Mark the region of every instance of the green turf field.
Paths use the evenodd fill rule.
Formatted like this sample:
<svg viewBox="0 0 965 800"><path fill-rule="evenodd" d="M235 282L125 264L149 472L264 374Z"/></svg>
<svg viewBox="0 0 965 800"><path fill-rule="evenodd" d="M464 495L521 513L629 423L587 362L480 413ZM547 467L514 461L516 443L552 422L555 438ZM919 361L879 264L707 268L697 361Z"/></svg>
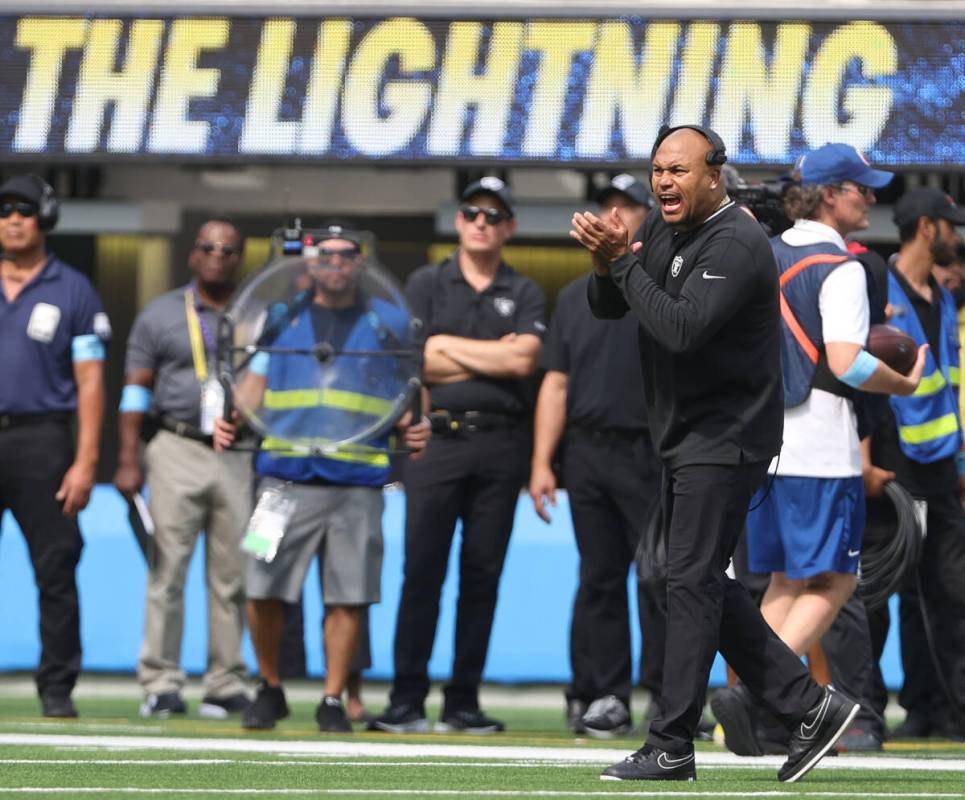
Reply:
<svg viewBox="0 0 965 800"><path fill-rule="evenodd" d="M652 784L600 782L600 769L639 746L639 736L602 742L575 738L564 730L558 693L541 707L523 690L486 710L508 722L508 733L485 737L428 734L401 737L357 731L353 736L319 735L313 721L316 685L291 700L292 716L270 733L252 734L242 731L236 721L201 720L192 713L178 720L142 720L137 714L137 697L129 682L97 682L95 691L77 692L78 721L43 720L36 700L21 682L14 691L0 679L0 798L110 798L303 798L491 798L665 797L678 794L733 798L789 795L826 798L965 798L965 744L936 741L889 743L884 754L861 757L844 755L826 760L800 783L786 786L775 780L780 759L737 759L713 744L701 745L698 754L698 782L691 784Z"/></svg>

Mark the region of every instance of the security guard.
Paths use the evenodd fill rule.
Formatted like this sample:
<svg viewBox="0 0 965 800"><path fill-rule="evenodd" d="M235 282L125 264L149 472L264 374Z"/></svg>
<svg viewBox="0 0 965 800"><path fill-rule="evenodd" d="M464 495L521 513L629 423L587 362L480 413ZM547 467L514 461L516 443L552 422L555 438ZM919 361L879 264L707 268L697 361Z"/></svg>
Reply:
<svg viewBox="0 0 965 800"><path fill-rule="evenodd" d="M631 315L615 321L595 319L587 301L587 275L566 285L559 294L542 358L545 372L537 401L533 452L529 489L537 515L549 523L548 502L554 505L557 479L551 464L560 444L561 464L580 560L579 586L574 600L570 636L570 661L573 678L566 692L568 725L572 731L604 739L630 731L631 651L626 577L659 493L661 466L651 445L644 404L629 405L622 401L625 396L643 397L639 350L636 341L637 322ZM603 209L617 208L628 229L637 231L654 201L647 187L628 174L615 176L596 196ZM656 592L641 584L639 610L646 651L657 680L657 693L662 662L655 664L652 655L661 654L665 633L661 602Z"/></svg>
<svg viewBox="0 0 965 800"><path fill-rule="evenodd" d="M919 738L929 736L965 737L965 730L948 709L948 702L939 688L921 621L919 602L923 600L933 626L941 666L958 707L965 708L965 595L962 588L965 577L965 528L961 500L965 493L965 456L958 400L960 373L958 325L952 294L938 286L932 274L933 265L953 264L960 239L954 226L965 225L965 212L939 189L923 188L908 192L895 204L894 220L899 230L900 248L888 273L888 300L893 312L889 323L903 330L920 344L930 344L925 373L918 391L912 397L891 397L891 415L872 434L871 462L887 471L927 506L926 533L919 571L924 597L919 599L915 584L901 593L900 625L902 658L906 678L898 701L907 711L906 719L895 732L897 736Z"/></svg>
<svg viewBox="0 0 965 800"><path fill-rule="evenodd" d="M87 505L94 482L104 405L104 344L110 337L110 325L97 293L86 278L45 249L45 235L57 223L58 205L53 189L38 176L22 174L0 185L0 277L3 286L0 295L0 403L0 513L9 508L25 535L39 591L41 656L36 676L44 717L77 717L71 696L81 665L79 610L75 574L83 543L75 515ZM76 450L70 430L75 410L77 421Z"/></svg>
<svg viewBox="0 0 965 800"><path fill-rule="evenodd" d="M200 715L216 719L244 711L249 704L245 684L246 669L240 651L243 626L243 559L239 546L250 511L251 455L243 452L216 453L212 448L213 423L223 408L223 392L213 372L219 315L236 285L242 250L242 236L232 224L212 219L199 228L188 260L194 280L157 298L138 315L127 343L124 388L120 406L118 467L113 483L126 498L142 489L141 439L150 439L144 451L149 489L149 509L155 524L156 557L149 566L144 635L137 671L145 696L140 715L165 717L187 711L181 692L187 675L179 668L184 615L183 594L188 567L201 531L205 530L205 566L208 597L208 659Z"/></svg>
<svg viewBox="0 0 965 800"><path fill-rule="evenodd" d="M496 603L497 591L519 493L527 478L528 456L527 402L521 381L535 371L542 345L545 299L536 285L504 263L500 253L516 228L512 196L502 180L488 176L464 190L455 221L460 248L446 261L418 269L408 280L406 293L414 314L425 323L425 379L430 389L433 435L423 460L406 463L403 476L406 490L405 571L394 644L395 676L388 709L370 724L373 729L394 732L428 730L424 702L429 690L428 666L438 618L440 596L457 519L462 519L460 578L453 668L437 730L484 733L502 730L504 726L479 710L478 695Z"/></svg>

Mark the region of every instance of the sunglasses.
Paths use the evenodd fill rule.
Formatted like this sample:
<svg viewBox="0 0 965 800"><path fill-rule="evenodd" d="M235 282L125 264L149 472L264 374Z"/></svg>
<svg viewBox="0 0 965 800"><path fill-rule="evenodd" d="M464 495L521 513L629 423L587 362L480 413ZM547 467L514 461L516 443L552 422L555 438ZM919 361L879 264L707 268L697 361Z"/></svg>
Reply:
<svg viewBox="0 0 965 800"><path fill-rule="evenodd" d="M209 255L219 250L224 257L232 257L239 254L241 250L240 246L226 245L220 242L200 242L195 245L196 248Z"/></svg>
<svg viewBox="0 0 965 800"><path fill-rule="evenodd" d="M357 259L360 255L360 250L357 248L334 248L320 247L318 250L319 255L326 258L338 257L346 260Z"/></svg>
<svg viewBox="0 0 965 800"><path fill-rule="evenodd" d="M0 218L9 218L15 211L22 217L27 218L35 216L38 212L38 206L30 202L8 202L0 203Z"/></svg>
<svg viewBox="0 0 965 800"><path fill-rule="evenodd" d="M874 189L870 187L857 184L839 184L837 188L841 191L852 191L861 195L867 200L874 198Z"/></svg>
<svg viewBox="0 0 965 800"><path fill-rule="evenodd" d="M477 206L465 205L459 208L459 212L464 219L469 222L474 222L481 212L484 216L486 224L491 225L496 225L503 221L511 219L513 215L508 212L493 208L482 208Z"/></svg>

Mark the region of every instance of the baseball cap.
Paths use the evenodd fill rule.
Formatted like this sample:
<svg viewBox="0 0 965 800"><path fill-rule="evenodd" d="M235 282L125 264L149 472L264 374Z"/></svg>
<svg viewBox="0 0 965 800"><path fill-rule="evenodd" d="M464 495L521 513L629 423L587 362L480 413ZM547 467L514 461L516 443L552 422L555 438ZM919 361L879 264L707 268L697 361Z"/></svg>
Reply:
<svg viewBox="0 0 965 800"><path fill-rule="evenodd" d="M514 215L514 209L515 201L507 185L500 178L493 176L486 176L469 184L460 196L460 201L465 201L478 194L489 194L496 197L510 215Z"/></svg>
<svg viewBox="0 0 965 800"><path fill-rule="evenodd" d="M829 143L801 157L797 164L802 184L833 184L848 180L861 185L873 188L885 187L894 177L894 173L873 169L865 156L853 146L840 143Z"/></svg>
<svg viewBox="0 0 965 800"><path fill-rule="evenodd" d="M338 239L351 242L361 249L362 244L362 240L358 231L336 222L332 222L322 226L317 232L316 243L334 239Z"/></svg>
<svg viewBox="0 0 965 800"><path fill-rule="evenodd" d="M0 197L7 196L12 196L20 198L36 204L40 203L43 197L43 187L40 181L35 177L31 175L19 175L10 178L0 186Z"/></svg>
<svg viewBox="0 0 965 800"><path fill-rule="evenodd" d="M614 193L623 194L634 203L644 206L650 210L654 207L655 201L649 188L642 182L628 174L623 173L614 177L595 194L595 201L601 205L605 205L605 199Z"/></svg>
<svg viewBox="0 0 965 800"><path fill-rule="evenodd" d="M932 219L943 218L955 225L965 225L965 209L959 207L950 196L936 188L927 187L912 190L902 195L894 206L893 217L895 224L900 227L924 217Z"/></svg>

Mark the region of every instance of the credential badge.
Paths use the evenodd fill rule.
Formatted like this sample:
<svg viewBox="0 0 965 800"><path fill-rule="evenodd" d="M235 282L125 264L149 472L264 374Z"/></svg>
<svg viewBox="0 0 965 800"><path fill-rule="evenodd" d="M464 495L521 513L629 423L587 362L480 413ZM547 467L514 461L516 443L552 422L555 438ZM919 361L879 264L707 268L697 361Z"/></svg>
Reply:
<svg viewBox="0 0 965 800"><path fill-rule="evenodd" d="M679 255L674 257L671 266L671 276L676 278L679 274L683 263L683 256Z"/></svg>
<svg viewBox="0 0 965 800"><path fill-rule="evenodd" d="M494 305L497 312L504 317L510 317L513 313L515 309L515 303L513 299L508 297L496 297L494 300Z"/></svg>

